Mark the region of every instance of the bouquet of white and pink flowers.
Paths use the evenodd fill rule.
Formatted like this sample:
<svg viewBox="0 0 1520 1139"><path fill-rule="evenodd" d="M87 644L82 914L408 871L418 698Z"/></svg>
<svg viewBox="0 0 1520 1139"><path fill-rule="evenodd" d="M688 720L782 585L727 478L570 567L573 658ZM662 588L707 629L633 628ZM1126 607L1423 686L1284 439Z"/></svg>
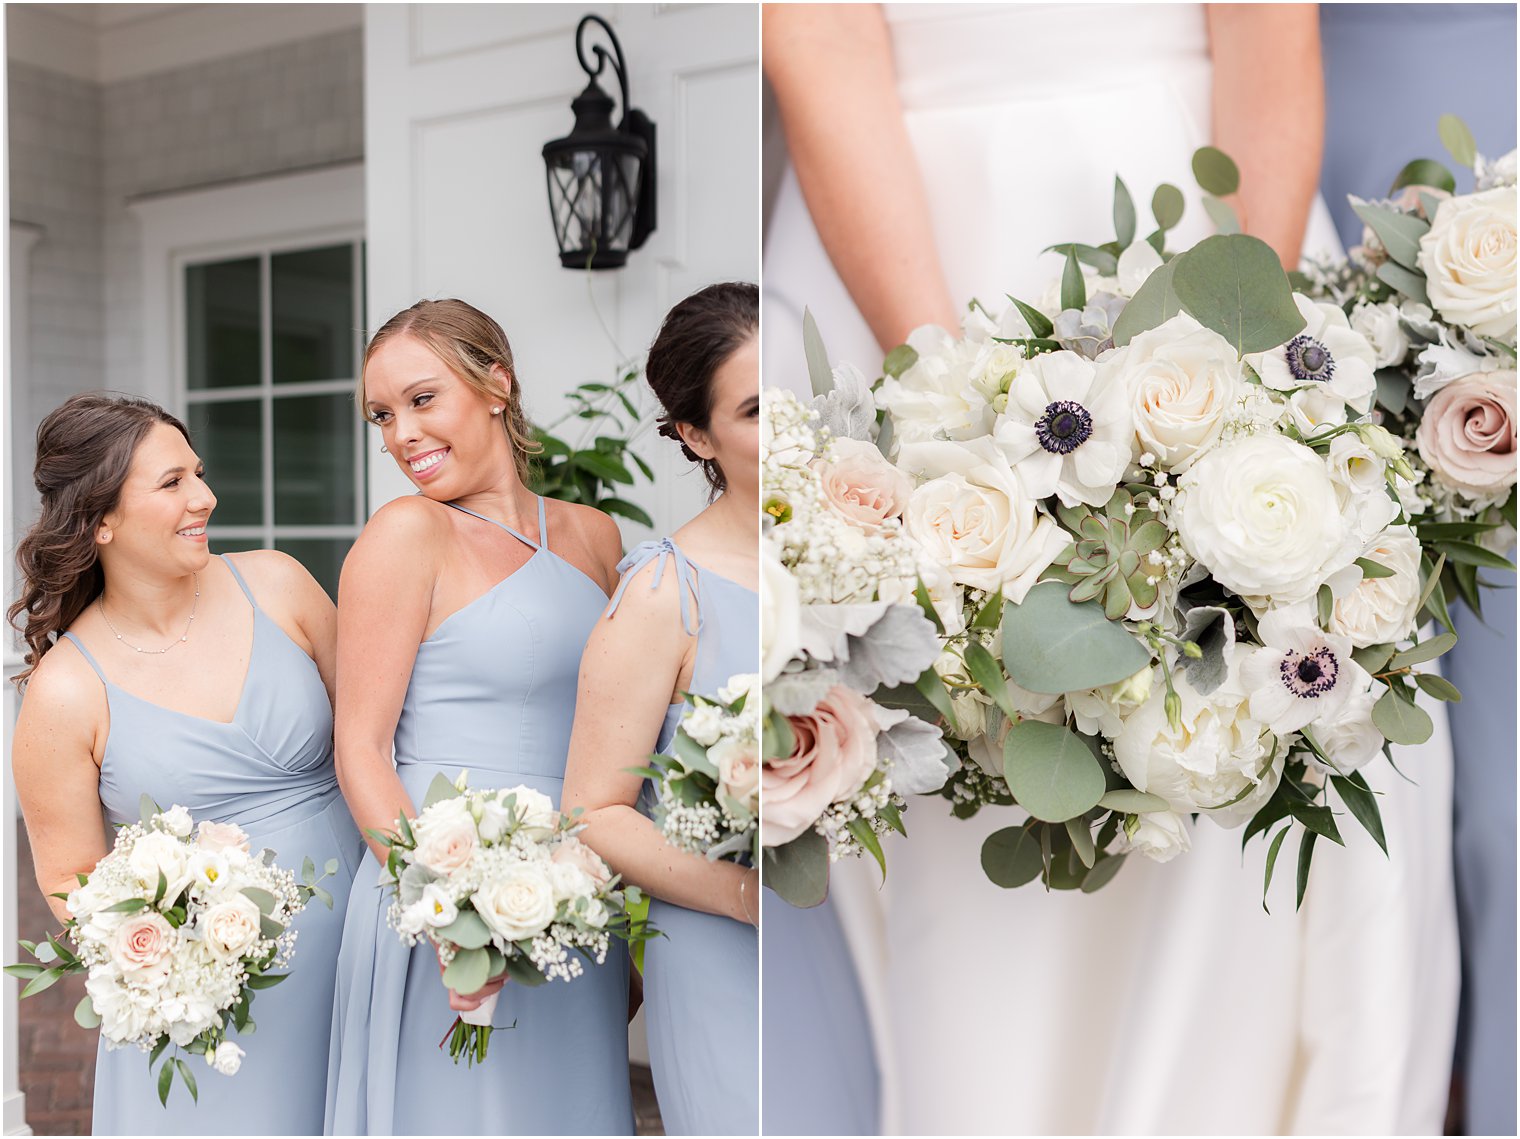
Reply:
<svg viewBox="0 0 1520 1139"><path fill-rule="evenodd" d="M1310 276L1316 295L1333 299L1374 348L1380 422L1407 445L1416 480L1404 495L1411 524L1427 549L1427 572L1442 562L1431 603L1444 622L1447 598L1458 595L1481 614L1480 569L1514 570L1502 554L1515 544L1517 460L1516 332L1517 202L1515 152L1493 162L1479 154L1469 129L1453 115L1440 121L1440 134L1457 163L1473 171L1475 191L1459 195L1452 171L1437 161L1419 158L1404 166L1384 201L1350 200L1366 226L1362 245L1352 250L1349 262L1315 266Z"/></svg>
<svg viewBox="0 0 1520 1139"><path fill-rule="evenodd" d="M561 815L546 795L524 785L498 790L470 790L464 772L454 782L437 775L416 818L400 817L395 834L371 834L389 847L386 868L394 883L394 901L386 916L407 946L425 938L434 945L444 966L443 983L457 993L472 994L500 976L531 987L553 980L570 981L582 974L582 962L571 950L600 965L605 959L612 937L637 943L655 932L631 920L627 907L641 899L636 887L618 888L619 880L600 857L576 836L582 826ZM472 1011L460 1014L446 1039L452 1059L485 1060L497 993Z"/></svg>
<svg viewBox="0 0 1520 1139"><path fill-rule="evenodd" d="M758 861L760 695L758 674L733 676L713 699L690 693L674 739L672 755L651 755L649 766L635 772L652 780L654 794L653 819L672 846L713 859L726 858L752 865Z"/></svg>
<svg viewBox="0 0 1520 1139"><path fill-rule="evenodd" d="M1057 246L1066 269L1045 297L992 312L973 300L960 330L921 327L887 357L873 390L851 368L831 371L816 329L804 322L816 417L828 419L828 442L791 467L815 466L817 482L767 483L765 509L777 517L826 497L835 514L867 518L874 538L832 543L788 564L794 585L861 567L859 603L916 600L937 634L933 665L915 684L880 699L942 723L959 764L940 791L964 818L987 804L1018 804L1030 818L993 834L982 848L983 870L1005 888L1041 879L1048 888L1094 890L1110 880L1131 851L1162 862L1188 849L1192 817L1269 834L1266 880L1289 830L1300 830L1299 900L1317 838L1343 842L1330 794L1382 845L1377 798L1360 770L1394 743L1421 743L1433 729L1415 694L1455 700L1455 688L1423 666L1455 643L1450 633L1414 643L1440 572L1421 572L1422 542L1410 527L1412 466L1399 440L1373 421L1375 350L1338 307L1295 291L1270 246L1242 233L1225 198L1239 186L1233 161L1205 147L1192 164L1219 233L1178 254L1165 241L1183 214L1183 194L1164 184L1151 200L1156 229L1142 238L1129 190L1115 179L1113 241ZM789 431L815 439L801 405L772 396ZM784 546L794 522L771 530Z"/></svg>
<svg viewBox="0 0 1520 1139"><path fill-rule="evenodd" d="M841 371L839 387L807 408L788 393L767 391L763 398L761 603L763 692L761 837L765 855L764 882L793 905L817 905L826 897L830 861L868 851L885 868L881 837L888 828L902 832L905 795L938 790L950 770L934 707L921 696L939 649L936 630L914 599L919 561L898 517L910 485L863 436L874 415L857 413L872 398L859 374ZM917 701L927 720L899 706L907 696Z"/></svg>
<svg viewBox="0 0 1520 1139"><path fill-rule="evenodd" d="M81 1027L99 1028L110 1049L131 1044L149 1053L149 1071L170 1046L200 1055L220 1074L235 1075L245 1054L227 1031L252 1032L250 1008L255 991L283 982L294 948L292 921L314 895L332 907L311 860L305 859L302 882L273 863L273 851L250 853L248 836L235 824L201 821L197 829L186 807L176 805L163 812L144 795L141 822L119 828L112 851L64 897L71 916L64 931L78 949L72 952L56 934L42 944L20 943L41 964L6 965L6 972L29 980L21 997L36 994L70 973L87 972L86 995L74 1012ZM199 1097L195 1078L185 1060L171 1054L160 1067L156 1089L165 1104L177 1071L194 1099ZM338 872L332 859L322 877Z"/></svg>

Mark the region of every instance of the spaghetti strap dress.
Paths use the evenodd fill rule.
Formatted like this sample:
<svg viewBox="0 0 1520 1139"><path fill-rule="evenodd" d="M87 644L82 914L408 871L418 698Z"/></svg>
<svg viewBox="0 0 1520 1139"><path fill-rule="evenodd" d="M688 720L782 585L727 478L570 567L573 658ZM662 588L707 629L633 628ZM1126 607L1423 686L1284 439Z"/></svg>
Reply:
<svg viewBox="0 0 1520 1139"><path fill-rule="evenodd" d="M529 988L508 983L496 1005L489 1055L481 1068L454 1063L438 1043L455 1020L431 944L404 946L386 920L390 892L382 887L380 864L368 853L349 904L340 959L328 1084L327 1131L333 1134L632 1134L633 1124L627 1053L628 959L625 946L615 941L602 966L588 964L581 978ZM419 647L396 727L394 747L398 776L414 804L420 804L437 774L453 779L464 769L476 790L526 785L560 802L583 646L608 598L595 581L550 550L543 499L538 500L539 542L501 526L534 552L521 567L445 620ZM501 524L449 502L487 525Z"/></svg>
<svg viewBox="0 0 1520 1139"><path fill-rule="evenodd" d="M321 883L335 898L332 910L314 899L295 920L296 940L286 982L258 994L252 1012L256 1034L244 1038L228 1030L247 1053L236 1076L218 1076L197 1057L187 1057L198 1082L198 1102L179 1085L161 1106L143 1052L99 1044L94 1085L93 1130L94 1134L315 1134L323 1125L329 1040L326 1010L331 1007L344 910L364 846L339 790L333 765L331 705L316 665L259 606L231 559L223 559L253 608L253 635L247 674L233 720L225 723L170 710L114 685L77 635L65 633L104 683L111 721L100 773L100 799L111 824L136 823L143 793L165 809L179 803L198 821L234 822L248 834L253 851L266 847L276 852L278 865L298 872L306 856L320 866L336 858L340 872Z"/></svg>
<svg viewBox="0 0 1520 1139"><path fill-rule="evenodd" d="M651 898L649 921L665 935L646 943L644 951L644 1007L653 1081L667 1135L753 1135L759 1132L759 1012L757 931L748 924ZM674 572L680 584L682 629L698 638L690 692L712 697L736 675L759 673L758 593L690 562L670 538L637 546L618 566L623 578L607 610L611 619L634 576L653 562L650 586L657 589L666 571ZM685 703L668 706L655 750L669 755ZM651 785L646 781L640 809L652 806Z"/></svg>

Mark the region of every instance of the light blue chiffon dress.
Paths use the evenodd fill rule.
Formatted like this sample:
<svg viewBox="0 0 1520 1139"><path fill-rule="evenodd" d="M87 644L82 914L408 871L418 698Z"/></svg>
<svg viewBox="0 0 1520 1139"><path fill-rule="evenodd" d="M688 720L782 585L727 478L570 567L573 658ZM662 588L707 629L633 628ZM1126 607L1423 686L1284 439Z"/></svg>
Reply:
<svg viewBox="0 0 1520 1139"><path fill-rule="evenodd" d="M1453 839L1463 978L1456 1061L1464 1081L1467 1134L1515 1134L1516 1125L1516 606L1513 575L1487 570L1481 575L1502 587L1484 593L1482 622L1462 604L1452 606L1460 642L1442 663L1465 699L1447 707L1455 752ZM1377 198L1411 157L1433 157L1454 166L1437 138L1438 115L1453 112L1470 126L1480 151L1493 160L1516 145L1516 7L1512 4L1330 4L1320 6L1327 86L1327 126L1322 188L1346 245L1359 244L1362 226L1345 200L1348 193ZM1471 172L1454 170L1460 192L1472 190Z"/></svg>
<svg viewBox="0 0 1520 1139"><path fill-rule="evenodd" d="M197 1056L185 1056L198 1083L198 1103L177 1078L166 1107L161 1105L144 1054L135 1048L98 1049L94 1089L94 1134L313 1134L322 1129L329 1045L326 1010L331 1007L344 910L364 846L338 788L333 765L331 704L316 665L258 605L230 558L224 560L253 607L253 637L247 674L233 721L224 723L174 711L139 698L112 683L77 635L66 633L105 684L111 724L101 767L99 794L110 823L136 823L144 792L165 810L176 803L187 808L195 821L235 822L249 835L251 849L275 850L278 864L299 874L305 856L321 867L330 859L339 860L340 873L321 884L335 897L332 911L315 898L295 920L296 940L287 981L258 993L250 1008L256 1032L248 1037L231 1036L247 1053L236 1076L218 1075Z"/></svg>
<svg viewBox="0 0 1520 1139"><path fill-rule="evenodd" d="M665 1133L673 1135L756 1135L759 1130L759 967L757 930L747 924L651 898L650 923L666 935L646 943L644 951L644 1006L652 1072ZM607 610L611 618L634 575L654 561L651 588L658 587L666 571L675 573L681 586L681 613L684 630L698 638L690 692L713 697L734 675L759 673L758 594L689 561L670 538L638 545L617 567L624 577ZM669 754L685 702L668 707L655 750ZM650 807L650 787L646 782L643 809ZM693 593L697 602L694 619L689 606Z"/></svg>
<svg viewBox="0 0 1520 1139"><path fill-rule="evenodd" d="M483 1065L455 1064L439 1044L455 1020L431 944L405 947L385 919L390 893L379 885L380 867L371 854L365 861L349 904L339 963L328 1092L327 1131L333 1134L632 1134L633 1124L627 1053L628 955L616 940L601 967L587 963L580 978L531 988L507 983L496 1006L488 1055ZM539 499L539 543L505 526L501 527L535 551L524 565L448 618L419 647L394 735L396 770L413 804L420 804L438 773L453 779L466 768L473 789L528 785L559 803L575 705L580 660L587 637L608 600L599 585L550 549L543 499ZM451 504L487 524L502 525Z"/></svg>

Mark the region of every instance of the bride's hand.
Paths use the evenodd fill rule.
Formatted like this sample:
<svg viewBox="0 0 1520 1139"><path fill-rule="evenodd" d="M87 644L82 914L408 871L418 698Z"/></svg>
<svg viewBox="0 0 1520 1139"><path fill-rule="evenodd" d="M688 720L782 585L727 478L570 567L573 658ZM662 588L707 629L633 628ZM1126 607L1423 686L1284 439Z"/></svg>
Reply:
<svg viewBox="0 0 1520 1139"><path fill-rule="evenodd" d="M450 1009L457 1012L473 1011L501 990L507 979L505 972L501 977L489 981L480 989L468 994L462 994L448 988ZM440 973L442 977L445 967L440 959L439 964Z"/></svg>

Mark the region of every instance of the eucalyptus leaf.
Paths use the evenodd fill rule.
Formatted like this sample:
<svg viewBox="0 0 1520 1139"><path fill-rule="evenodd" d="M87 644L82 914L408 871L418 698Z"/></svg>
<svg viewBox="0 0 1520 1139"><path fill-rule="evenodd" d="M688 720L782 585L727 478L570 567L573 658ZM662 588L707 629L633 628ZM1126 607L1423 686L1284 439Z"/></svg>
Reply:
<svg viewBox="0 0 1520 1139"><path fill-rule="evenodd" d="M479 949L487 945L491 939L491 932L483 920L476 912L469 910L461 910L453 922L436 930L437 936L448 940L462 949Z"/></svg>
<svg viewBox="0 0 1520 1139"><path fill-rule="evenodd" d="M249 886L242 889L241 893L255 903L258 907L261 915L268 916L273 912L278 903L276 897L269 891L256 887Z"/></svg>
<svg viewBox="0 0 1520 1139"><path fill-rule="evenodd" d="M829 865L827 841L814 830L808 829L790 842L780 846L764 848L761 881L792 906L807 908L821 904L827 896Z"/></svg>
<svg viewBox="0 0 1520 1139"><path fill-rule="evenodd" d="M1133 200L1123 180L1116 175L1114 182L1113 215L1116 237L1116 242L1121 249L1126 248L1134 241L1137 221Z"/></svg>
<svg viewBox="0 0 1520 1139"><path fill-rule="evenodd" d="M981 848L981 864L987 876L995 885L1007 889L1016 888L1031 882L1040 876L1043 866L1038 840L1031 825L1002 828L987 837Z"/></svg>
<svg viewBox="0 0 1520 1139"><path fill-rule="evenodd" d="M1120 813L1131 814L1151 813L1168 810L1169 806L1166 800L1160 796L1130 788L1122 788L1108 791L1098 800L1097 806Z"/></svg>
<svg viewBox="0 0 1520 1139"><path fill-rule="evenodd" d="M1085 867L1090 870L1096 862L1096 851L1089 826L1085 818L1066 819L1065 827L1074 849Z"/></svg>
<svg viewBox="0 0 1520 1139"><path fill-rule="evenodd" d="M1180 221L1184 212L1185 204L1182 192L1175 186L1168 183L1161 183L1154 192L1151 204L1152 212L1159 228L1164 231L1174 228Z"/></svg>
<svg viewBox="0 0 1520 1139"><path fill-rule="evenodd" d="M1049 338L1054 330L1052 321L1037 309L1010 295L1008 299L1016 306L1035 338Z"/></svg>
<svg viewBox="0 0 1520 1139"><path fill-rule="evenodd" d="M94 1007L91 997L87 995L79 1001L74 1010L73 1015L75 1022L85 1029L94 1029L99 1027L102 1019Z"/></svg>
<svg viewBox="0 0 1520 1139"><path fill-rule="evenodd" d="M1378 266L1376 275L1380 281L1412 300L1429 307L1430 301L1423 275L1409 270L1391 261L1386 261Z"/></svg>
<svg viewBox="0 0 1520 1139"><path fill-rule="evenodd" d="M435 775L428 788L421 806L420 811L424 811L438 802L460 796L462 793L448 777L440 773Z"/></svg>
<svg viewBox="0 0 1520 1139"><path fill-rule="evenodd" d="M1463 120L1455 115L1450 113L1441 115L1438 124L1438 133L1441 141L1457 164L1464 168L1470 169L1475 165L1478 153L1475 140L1470 130Z"/></svg>
<svg viewBox="0 0 1520 1139"><path fill-rule="evenodd" d="M1153 271L1131 299L1114 323L1112 330L1114 345L1124 347L1136 336L1160 325L1183 311L1172 284L1176 268L1186 254L1174 258Z"/></svg>
<svg viewBox="0 0 1520 1139"><path fill-rule="evenodd" d="M1376 391L1376 400L1379 406L1394 414L1401 414L1407 409L1412 393L1412 385L1407 375L1396 368L1381 368L1375 373Z"/></svg>
<svg viewBox="0 0 1520 1139"><path fill-rule="evenodd" d="M1408 186L1427 186L1442 190L1449 194L1456 193L1456 184L1454 176L1444 164L1431 159L1417 158L1406 164L1396 177L1390 188L1390 195Z"/></svg>
<svg viewBox="0 0 1520 1139"><path fill-rule="evenodd" d="M144 792L140 797L139 801L140 823L146 828L155 815L160 814L160 809L152 797Z"/></svg>
<svg viewBox="0 0 1520 1139"><path fill-rule="evenodd" d="M1127 858L1127 854L1106 855L1098 859L1095 865L1084 878L1080 888L1083 893L1091 894L1097 891L1113 879Z"/></svg>
<svg viewBox="0 0 1520 1139"><path fill-rule="evenodd" d="M1450 633L1443 633L1426 639L1406 650L1394 654L1388 667L1395 669L1403 668L1432 660L1444 654L1457 644L1457 635Z"/></svg>
<svg viewBox="0 0 1520 1139"><path fill-rule="evenodd" d="M1416 704L1398 697L1391 688L1375 704L1372 711L1372 722L1390 743L1412 745L1426 742L1433 734L1433 724L1429 715Z"/></svg>
<svg viewBox="0 0 1520 1139"><path fill-rule="evenodd" d="M1456 686L1438 674L1432 673L1421 673L1415 677L1415 681L1421 690L1436 699L1447 702L1460 703L1462 699L1462 694Z"/></svg>
<svg viewBox="0 0 1520 1139"><path fill-rule="evenodd" d="M1202 200L1205 211L1213 222L1216 230L1220 234L1237 234L1242 232L1240 221L1235 211L1229 204L1214 196L1205 195Z"/></svg>
<svg viewBox="0 0 1520 1139"><path fill-rule="evenodd" d="M1357 215L1375 233L1390 257L1400 265L1411 271L1418 271L1418 256L1420 240L1430 229L1430 224L1419 217L1357 200L1353 198L1352 205Z"/></svg>
<svg viewBox="0 0 1520 1139"><path fill-rule="evenodd" d="M1102 767L1082 739L1061 725L1027 720L1012 725L1004 741L1004 775L1012 796L1031 815L1047 822L1062 822L1083 814L1097 804L1105 792L1106 782Z"/></svg>
<svg viewBox="0 0 1520 1139"><path fill-rule="evenodd" d="M1354 563L1361 568L1365 579L1377 579L1395 576L1395 571L1388 567L1366 558L1357 558Z"/></svg>
<svg viewBox="0 0 1520 1139"><path fill-rule="evenodd" d="M829 363L829 358L815 320L809 309L805 309L803 319L803 344L812 392L816 396L823 396L833 389L832 370Z"/></svg>
<svg viewBox="0 0 1520 1139"><path fill-rule="evenodd" d="M539 969L527 958L513 953L500 961L502 969L508 976L513 984L529 987L537 987L546 983L547 979ZM491 969L495 969L494 959ZM494 950L488 951L495 954Z"/></svg>
<svg viewBox="0 0 1520 1139"><path fill-rule="evenodd" d="M1192 171L1200 187L1208 193L1217 196L1226 196L1239 190L1240 177L1237 165L1226 153L1212 146L1204 146L1195 151L1192 161Z"/></svg>
<svg viewBox="0 0 1520 1139"><path fill-rule="evenodd" d="M443 972L442 980L446 987L462 995L472 994L480 990L489 980L490 960L485 948L461 948Z"/></svg>
<svg viewBox="0 0 1520 1139"><path fill-rule="evenodd" d="M1005 605L1002 627L1003 662L1012 681L1031 692L1053 695L1093 688L1124 680L1151 663L1150 651L1119 623L1108 621L1101 606L1094 602L1074 603L1069 599L1067 587L1059 582L1044 582L1032 587L1022 603Z"/></svg>
<svg viewBox="0 0 1520 1139"><path fill-rule="evenodd" d="M1197 321L1225 337L1241 355L1267 351L1288 341L1305 326L1305 320L1296 306L1290 284L1275 251L1260 239L1242 234L1210 236L1190 249L1174 272L1172 284L1179 301Z"/></svg>
<svg viewBox="0 0 1520 1139"><path fill-rule="evenodd" d="M1394 651L1394 646L1390 644L1377 644L1354 650L1352 654L1353 660L1371 675L1381 672L1388 663Z"/></svg>

